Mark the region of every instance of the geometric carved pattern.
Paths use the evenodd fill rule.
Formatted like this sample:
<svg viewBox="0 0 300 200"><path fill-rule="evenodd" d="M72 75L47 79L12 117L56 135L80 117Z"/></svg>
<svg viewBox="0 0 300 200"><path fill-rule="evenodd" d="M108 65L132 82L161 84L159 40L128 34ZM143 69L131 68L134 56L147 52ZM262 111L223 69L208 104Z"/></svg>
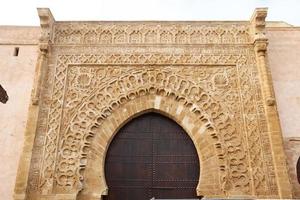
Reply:
<svg viewBox="0 0 300 200"><path fill-rule="evenodd" d="M43 153L43 158L38 187L42 191L51 193L53 189L67 193L74 190L78 191L83 189L84 178L83 174L86 163L86 156L90 145L89 138L96 134L93 130L100 126L103 121L122 104L141 95L154 94L161 96L173 96L178 101L182 101L187 108L198 115L199 119L203 120L207 125L209 132L215 143L216 152L218 152L221 186L224 193L237 190L243 192L240 194L250 194L253 189L259 194L266 195L271 193L266 186L272 184L272 176L268 176L267 168L262 157L270 152L265 152L262 146L262 140L259 122L254 122L259 108L259 96L253 97L259 90L257 86L253 80L257 79L251 58L247 58L244 53L240 55L232 54L220 54L216 55L206 54L137 54L67 55L58 55L54 76L55 76L47 126L47 131ZM251 151L250 155L246 151L247 147ZM250 164L248 166L248 155Z"/></svg>
<svg viewBox="0 0 300 200"><path fill-rule="evenodd" d="M112 44L139 44L143 43L148 44L209 44L213 43L228 44L236 43L237 44L250 43L249 31L249 27L239 23L226 25L214 24L206 24L193 22L189 23L157 23L153 22L145 23L126 23L126 24L118 22L110 23L112 22L103 22L101 23L95 23L91 24L79 23L66 24L62 23L55 24L54 31L54 43L63 44L105 44L103 45Z"/></svg>
<svg viewBox="0 0 300 200"><path fill-rule="evenodd" d="M235 173L237 177L243 178L243 181L239 181L232 183L237 187L245 187L249 186L247 168L244 161L245 155L241 140L237 134L228 113L224 112L220 104L215 100L203 89L198 85L179 75L181 71L174 70L166 68L160 69L162 67L156 66L151 68L149 67L143 69L135 67L120 77L114 78L109 77L109 82L96 84L100 89L96 88L77 108L76 114L72 116L66 131L63 135L60 150L61 150L57 175L58 177L58 185L73 187L80 180L81 174L78 180L74 179L80 172L80 168L75 169L71 175L70 172L71 166L79 166L84 167L85 163L85 155L89 145L88 138L98 133L93 131L94 125L101 126L102 121L121 105L139 96L152 93L162 96L167 96L174 95L178 101L183 101L185 105L191 107L192 112L197 113L199 119L206 123L206 128L210 130L212 136L216 142L216 148L219 149L220 165L221 171L225 173L223 178L224 184L230 180L229 174ZM226 162L239 167L233 171L227 168ZM72 153L76 155L80 154L82 158L77 160L72 157ZM87 78L91 78L92 73L83 75ZM225 150L222 141L225 140L226 149ZM85 145L83 147L76 142L80 142ZM185 67L190 71L193 67ZM91 82L86 79L86 83ZM232 162L233 157L236 160Z"/></svg>

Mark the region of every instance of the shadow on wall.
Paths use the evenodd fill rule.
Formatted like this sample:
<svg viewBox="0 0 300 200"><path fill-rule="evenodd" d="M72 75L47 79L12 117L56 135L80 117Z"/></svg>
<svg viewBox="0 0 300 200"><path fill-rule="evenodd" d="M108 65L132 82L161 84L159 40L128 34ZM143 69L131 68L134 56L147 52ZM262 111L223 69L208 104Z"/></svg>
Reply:
<svg viewBox="0 0 300 200"><path fill-rule="evenodd" d="M9 99L7 93L1 85L0 83L0 102L5 104L8 100Z"/></svg>

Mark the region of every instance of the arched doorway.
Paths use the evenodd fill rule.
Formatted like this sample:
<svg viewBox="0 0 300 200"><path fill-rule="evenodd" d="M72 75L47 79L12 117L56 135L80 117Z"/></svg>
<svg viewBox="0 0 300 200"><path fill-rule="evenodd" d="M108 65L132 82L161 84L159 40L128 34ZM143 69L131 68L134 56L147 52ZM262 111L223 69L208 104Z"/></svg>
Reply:
<svg viewBox="0 0 300 200"><path fill-rule="evenodd" d="M112 200L137 200L154 198L196 198L196 189L198 182L200 169L198 156L196 150L192 141L184 130L176 123L168 118L156 113L147 113L133 119L121 128L111 143L107 152L105 163L105 175L107 183L109 189L107 199Z"/></svg>

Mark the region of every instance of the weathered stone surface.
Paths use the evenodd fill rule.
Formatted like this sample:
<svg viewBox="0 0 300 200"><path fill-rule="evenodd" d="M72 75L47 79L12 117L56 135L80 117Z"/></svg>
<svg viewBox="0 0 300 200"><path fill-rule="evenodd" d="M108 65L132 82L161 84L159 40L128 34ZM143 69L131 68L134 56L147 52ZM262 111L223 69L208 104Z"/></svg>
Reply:
<svg viewBox="0 0 300 200"><path fill-rule="evenodd" d="M26 115L29 102L29 89L33 87L23 148L15 188L15 199L98 199L107 192L103 169L105 152L111 139L118 128L133 117L145 112L154 111L168 116L184 128L193 140L200 158L201 172L197 193L208 198L242 197L247 198L291 198L292 194L283 147L282 135L276 106L278 102L284 133L288 136L296 136L299 127L290 125L298 115L299 105L294 104L294 113L290 108L284 109L289 103L283 100L286 96L297 99L296 95L282 91L280 84L286 89L290 80L298 81L297 73L283 73L280 65L288 65L288 69L294 70L293 63L297 63L297 48L278 32L284 25L265 29L266 9L257 9L250 21L240 22L56 22L48 9L40 9L39 14L41 21L41 36L37 39L38 28L16 28L16 34L7 34L8 27L3 28L4 32L0 32L2 44L1 56L7 58L11 48L8 44L25 44L27 57L18 58L23 66L31 59L29 74L7 81L11 83L27 82L26 86L16 87L21 91L11 97L16 99L3 113L18 113L23 117L0 119L1 125L16 124ZM16 167L25 125L19 123L21 127L14 132L19 135L4 143L8 146L16 146L12 157L3 157ZM1 181L8 182L7 186L0 187L11 191L14 174L4 175ZM294 160L289 155L294 155L298 152L294 150L288 153L291 177ZM289 28L287 37L297 38L300 34ZM27 42L22 39L22 31L30 33ZM6 169L0 167L7 172L14 172L17 170L10 166ZM269 67L275 80L275 96ZM293 47L290 55L283 49ZM285 56L290 56L292 61L286 62ZM21 45L20 56L25 54ZM16 75L11 72L7 79ZM25 101L21 103L16 101L21 98ZM32 86L32 82L34 73L36 77ZM13 65L17 70L18 62ZM19 104L24 110L17 109ZM33 69L36 62L35 74Z"/></svg>
<svg viewBox="0 0 300 200"><path fill-rule="evenodd" d="M245 22L220 23L216 22L112 22L82 23L56 22L48 9L39 9L39 15L41 20L42 34L40 41L40 53L34 101L32 107L38 106L39 113L36 123L35 141L28 142L24 150L33 146L33 151L24 152L22 158L27 157L31 158L31 163L23 159L21 165L27 167L18 174L16 194L24 193L26 188L27 198L33 199L46 198L55 195L70 195L79 199L96 199L107 193L108 189L105 182L103 167L97 170L96 166L104 166L104 155L110 141L117 129L132 117L151 110L167 115L181 125L191 137L199 154L201 169L197 194L209 197L229 197L234 196L277 197L288 198L292 195L286 167L279 124L266 55L267 40L264 33L266 10L258 8L251 19L251 23ZM157 44L167 44L172 46L157 46ZM272 156L276 153L280 158Z"/></svg>

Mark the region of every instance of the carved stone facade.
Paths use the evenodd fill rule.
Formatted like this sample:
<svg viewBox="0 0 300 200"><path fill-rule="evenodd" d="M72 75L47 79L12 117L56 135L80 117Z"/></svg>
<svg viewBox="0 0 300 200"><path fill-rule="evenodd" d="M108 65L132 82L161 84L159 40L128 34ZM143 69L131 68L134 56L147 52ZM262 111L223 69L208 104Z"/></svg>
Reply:
<svg viewBox="0 0 300 200"><path fill-rule="evenodd" d="M48 9L39 9L42 32L39 45L40 52L35 83L26 134L26 141L20 163L15 190L15 199L99 199L108 192L103 169L105 154L111 140L120 127L134 117L146 112L153 111L168 116L182 126L192 139L198 152L201 170L196 194L208 197L228 198L232 197L263 198L292 198L292 193L283 146L283 142L267 59L267 39L265 35L266 9L257 9L250 21L240 22L56 22Z"/></svg>

